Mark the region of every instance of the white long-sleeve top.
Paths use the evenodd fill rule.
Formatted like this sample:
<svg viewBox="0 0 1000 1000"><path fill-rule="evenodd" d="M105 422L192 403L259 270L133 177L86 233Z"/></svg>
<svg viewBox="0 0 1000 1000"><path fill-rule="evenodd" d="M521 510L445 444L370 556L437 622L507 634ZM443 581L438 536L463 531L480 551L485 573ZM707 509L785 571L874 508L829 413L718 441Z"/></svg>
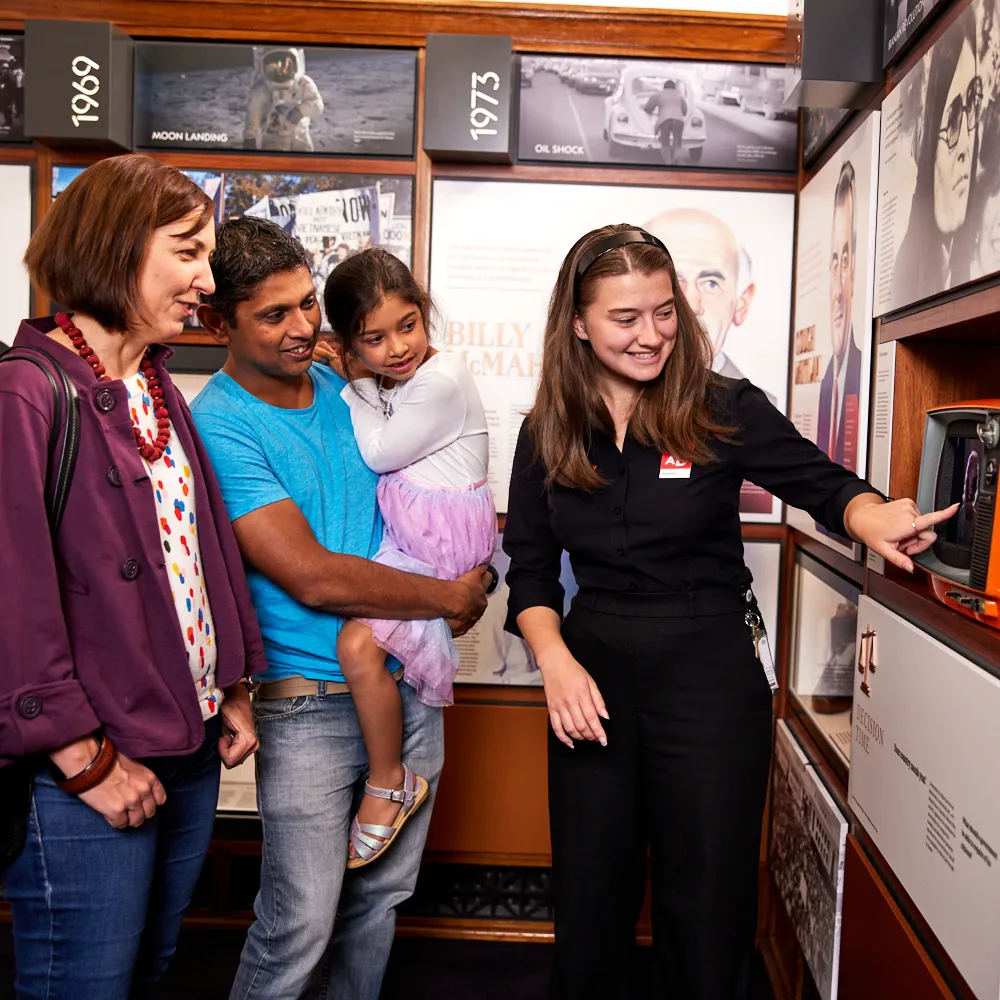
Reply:
<svg viewBox="0 0 1000 1000"><path fill-rule="evenodd" d="M356 439L364 461L375 472L381 474L398 471L417 481L433 487L451 489L473 486L485 481L488 469L488 431L484 408L471 374L456 355L439 352L420 366L412 378L399 384L392 401L392 417L385 418L376 383L373 378L358 379L343 388L342 397L349 405Z"/></svg>

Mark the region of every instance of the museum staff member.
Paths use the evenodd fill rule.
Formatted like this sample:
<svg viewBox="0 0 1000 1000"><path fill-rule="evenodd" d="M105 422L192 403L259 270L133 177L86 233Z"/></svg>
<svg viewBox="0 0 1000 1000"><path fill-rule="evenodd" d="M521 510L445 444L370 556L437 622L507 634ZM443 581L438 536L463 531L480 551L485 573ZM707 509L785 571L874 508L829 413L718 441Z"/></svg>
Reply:
<svg viewBox="0 0 1000 1000"><path fill-rule="evenodd" d="M697 1000L746 998L755 937L758 852L770 757L772 690L755 648L761 640L757 608L744 562L738 510L740 483L746 478L810 513L830 530L855 537L903 569L936 538L931 528L955 510L921 515L911 499L887 503L871 486L829 460L748 382L712 374L710 343L680 288L672 259L660 240L624 224L589 232L564 260L549 308L537 399L522 428L514 460L504 546L511 559L508 628L525 636L541 668L552 730L549 746L549 785L556 925L552 997L566 1000L630 997L631 951L644 888L646 847L651 844L654 947L665 995ZM559 558L567 550L580 590L563 624Z"/></svg>

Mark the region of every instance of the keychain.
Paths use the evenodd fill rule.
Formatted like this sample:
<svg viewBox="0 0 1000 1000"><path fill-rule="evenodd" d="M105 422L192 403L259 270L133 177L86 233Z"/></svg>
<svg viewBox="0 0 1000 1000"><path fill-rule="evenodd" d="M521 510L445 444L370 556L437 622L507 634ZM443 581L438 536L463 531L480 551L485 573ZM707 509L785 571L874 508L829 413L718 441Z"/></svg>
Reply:
<svg viewBox="0 0 1000 1000"><path fill-rule="evenodd" d="M762 666L772 692L778 691L778 684L772 654L767 634L757 602L752 590L748 588L745 597L747 608L745 615L745 622L750 630L753 638L755 655Z"/></svg>

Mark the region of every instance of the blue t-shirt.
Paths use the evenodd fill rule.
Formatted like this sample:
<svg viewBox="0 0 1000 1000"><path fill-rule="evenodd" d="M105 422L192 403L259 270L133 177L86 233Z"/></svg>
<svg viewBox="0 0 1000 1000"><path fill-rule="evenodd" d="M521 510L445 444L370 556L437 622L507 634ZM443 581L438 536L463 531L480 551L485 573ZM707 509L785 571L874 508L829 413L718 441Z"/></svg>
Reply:
<svg viewBox="0 0 1000 1000"><path fill-rule="evenodd" d="M230 519L234 521L258 508L289 498L299 507L320 544L333 552L368 558L375 556L384 532L376 496L377 477L364 463L355 440L349 409L340 394L346 382L325 366L313 365L309 371L315 392L311 406L299 409L278 408L255 398L223 371L215 374L190 407L218 479ZM247 565L249 587L263 637L268 669L261 679L271 680L298 674L310 679L344 681L336 653L336 640L344 619L302 605L258 571Z"/></svg>

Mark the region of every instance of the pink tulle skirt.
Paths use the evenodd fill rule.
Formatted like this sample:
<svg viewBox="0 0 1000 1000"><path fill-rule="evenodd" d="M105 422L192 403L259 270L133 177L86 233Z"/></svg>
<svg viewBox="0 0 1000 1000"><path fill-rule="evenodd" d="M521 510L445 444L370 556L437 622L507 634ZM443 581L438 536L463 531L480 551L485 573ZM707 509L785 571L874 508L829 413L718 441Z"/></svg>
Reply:
<svg viewBox="0 0 1000 1000"><path fill-rule="evenodd" d="M381 476L378 486L378 500L387 531L374 561L408 572L450 580L492 560L497 528L495 505L491 491L485 482L463 489L447 489L424 485L395 472ZM445 706L453 703L453 684L460 660L449 628L443 619L408 621L358 619L371 629L375 643L403 663L405 681L415 689L419 700L434 707Z"/></svg>

